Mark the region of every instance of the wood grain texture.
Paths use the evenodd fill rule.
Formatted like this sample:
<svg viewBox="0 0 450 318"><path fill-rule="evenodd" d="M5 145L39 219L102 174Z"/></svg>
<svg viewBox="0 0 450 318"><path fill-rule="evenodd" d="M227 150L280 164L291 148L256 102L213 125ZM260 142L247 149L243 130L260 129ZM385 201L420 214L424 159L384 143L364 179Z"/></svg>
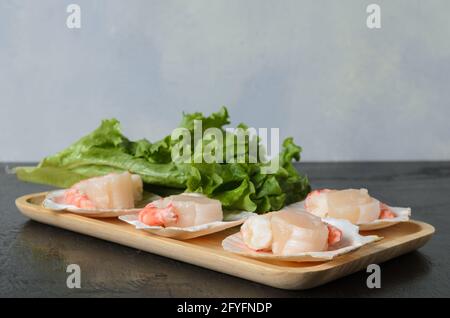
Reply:
<svg viewBox="0 0 450 318"><path fill-rule="evenodd" d="M54 212L46 209L40 205L46 193L38 193L22 196L16 200L16 205L22 213L33 220L109 241L178 260L278 288L296 290L312 288L358 271L373 263L380 263L419 248L429 240L434 232L433 226L423 222L413 221L396 225L392 227L376 231L364 232L363 234L374 234L385 237L383 240L365 246L351 253L339 257L329 262L317 263L301 263L257 260L233 254L223 250L221 246L222 240L227 236L236 232L239 228L234 228L215 234L186 241L180 241L153 235L136 229L132 226L119 220L95 219L69 213Z"/></svg>

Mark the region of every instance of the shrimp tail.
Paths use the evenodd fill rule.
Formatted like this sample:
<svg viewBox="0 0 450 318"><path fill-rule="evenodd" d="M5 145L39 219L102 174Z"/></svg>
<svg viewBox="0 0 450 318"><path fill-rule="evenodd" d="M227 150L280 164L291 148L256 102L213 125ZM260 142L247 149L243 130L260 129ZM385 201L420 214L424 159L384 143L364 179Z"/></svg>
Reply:
<svg viewBox="0 0 450 318"><path fill-rule="evenodd" d="M332 245L337 243L341 241L342 239L342 231L335 227L331 225L327 224L328 230L329 231L328 238L328 245Z"/></svg>
<svg viewBox="0 0 450 318"><path fill-rule="evenodd" d="M150 203L139 212L139 221L147 225L152 226L166 226L169 224L175 223L178 219L178 215L173 205L171 204L164 208L160 208L156 206L152 203Z"/></svg>
<svg viewBox="0 0 450 318"><path fill-rule="evenodd" d="M86 194L77 189L72 188L65 191L63 201L64 199L64 203L74 205L79 208L88 209L95 209L95 205L89 198Z"/></svg>
<svg viewBox="0 0 450 318"><path fill-rule="evenodd" d="M385 204L381 203L380 206L381 206L381 210L380 214L379 219L388 219L395 218L396 216L392 210Z"/></svg>

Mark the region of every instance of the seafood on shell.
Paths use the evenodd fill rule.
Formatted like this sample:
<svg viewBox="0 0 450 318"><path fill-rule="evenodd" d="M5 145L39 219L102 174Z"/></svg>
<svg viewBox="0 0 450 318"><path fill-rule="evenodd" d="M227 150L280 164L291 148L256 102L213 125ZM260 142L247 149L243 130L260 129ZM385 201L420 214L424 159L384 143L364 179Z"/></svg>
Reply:
<svg viewBox="0 0 450 318"><path fill-rule="evenodd" d="M395 207L389 206L370 196L367 189L353 189L337 190L325 189L315 190L308 194L307 198L303 201L289 205L292 207L297 207L302 208L311 213L322 218L327 217L345 219L358 226L362 230L372 230L379 229L394 225L400 222L404 222L408 221L411 214L411 208Z"/></svg>
<svg viewBox="0 0 450 318"><path fill-rule="evenodd" d="M128 214L135 213L141 210L139 206L149 201L154 201L160 197L150 193L143 193L143 183L140 176L126 172L122 173L112 173L102 176L86 179L79 182L67 189L52 191L47 194L43 202L43 206L48 209L55 211L66 211L86 216L95 217L115 217Z"/></svg>
<svg viewBox="0 0 450 318"><path fill-rule="evenodd" d="M224 220L224 217L220 201L209 198L201 194L193 193L184 193L182 194L169 196L150 203L139 212L131 215L126 215L119 217L119 219L132 225L137 229L161 236L179 239L189 239L215 233L242 224L248 216L254 214L249 212L233 213L233 220Z"/></svg>
<svg viewBox="0 0 450 318"><path fill-rule="evenodd" d="M344 254L382 238L375 235L365 236L360 236L358 227L346 220L329 218L322 219L298 208L289 207L277 212L272 212L264 215L252 216L247 219L241 227L241 231L229 236L223 240L222 245L225 250L242 255L255 258L301 262L330 260L339 255Z"/></svg>

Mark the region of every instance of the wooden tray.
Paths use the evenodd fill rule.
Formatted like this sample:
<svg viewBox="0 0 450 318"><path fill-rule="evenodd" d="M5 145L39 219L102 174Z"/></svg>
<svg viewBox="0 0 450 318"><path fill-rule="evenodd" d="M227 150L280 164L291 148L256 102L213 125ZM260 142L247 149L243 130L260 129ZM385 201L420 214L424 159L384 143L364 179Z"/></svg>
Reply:
<svg viewBox="0 0 450 318"><path fill-rule="evenodd" d="M41 203L46 193L39 193L22 196L16 200L16 205L23 214L33 220L149 252L235 276L278 288L297 290L315 287L366 268L369 264L382 262L417 249L422 246L430 239L434 232L434 227L424 222L414 221L398 224L389 228L364 233L384 236L383 240L370 244L348 254L343 255L329 262L317 263L305 263L265 261L248 258L230 253L222 249L221 242L225 237L238 231L237 227L218 233L185 241L181 241L157 236L136 229L132 226L117 219L95 219L69 213L53 212L42 207Z"/></svg>

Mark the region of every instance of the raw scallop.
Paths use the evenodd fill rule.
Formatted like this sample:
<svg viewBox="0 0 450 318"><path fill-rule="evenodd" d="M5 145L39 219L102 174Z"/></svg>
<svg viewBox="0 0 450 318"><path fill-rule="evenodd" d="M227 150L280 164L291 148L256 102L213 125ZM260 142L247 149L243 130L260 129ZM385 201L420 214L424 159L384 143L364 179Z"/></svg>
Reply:
<svg viewBox="0 0 450 318"><path fill-rule="evenodd" d="M358 189L332 190L325 189L313 191L309 194L305 201L305 207L308 212L320 217L328 217L346 219L355 224L367 223L376 220L380 217L381 209L380 202L369 195L367 189Z"/></svg>
<svg viewBox="0 0 450 318"><path fill-rule="evenodd" d="M81 208L102 209L127 209L134 208L135 202L142 199L143 184L139 175L133 175L128 172L122 173L112 173L104 176L87 179L79 182L66 191L64 197L64 203L71 204Z"/></svg>
<svg viewBox="0 0 450 318"><path fill-rule="evenodd" d="M211 199L201 195L179 194L181 195L173 195L149 204L139 213L139 220L143 223L152 226L179 227L189 227L223 220L223 215L221 203L219 200Z"/></svg>
<svg viewBox="0 0 450 318"><path fill-rule="evenodd" d="M241 228L242 241L252 250L263 251L272 251L273 254L280 255L294 255L299 253L324 251L328 249L328 242L337 243L340 239L341 235L340 231L327 225L319 218L305 211L292 208L286 208L280 211L271 213L264 215L253 216L247 219ZM333 237L329 238L331 233Z"/></svg>

